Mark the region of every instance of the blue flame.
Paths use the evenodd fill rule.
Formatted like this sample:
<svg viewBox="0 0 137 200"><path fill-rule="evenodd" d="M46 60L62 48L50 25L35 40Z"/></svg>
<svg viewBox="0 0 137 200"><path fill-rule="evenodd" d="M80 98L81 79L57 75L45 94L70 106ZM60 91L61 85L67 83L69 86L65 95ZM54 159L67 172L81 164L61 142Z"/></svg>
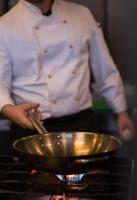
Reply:
<svg viewBox="0 0 137 200"><path fill-rule="evenodd" d="M62 175L56 175L60 180L68 182L66 183L68 184L78 184L80 181L81 183L81 181L85 174L77 174L73 175L66 175L65 177Z"/></svg>

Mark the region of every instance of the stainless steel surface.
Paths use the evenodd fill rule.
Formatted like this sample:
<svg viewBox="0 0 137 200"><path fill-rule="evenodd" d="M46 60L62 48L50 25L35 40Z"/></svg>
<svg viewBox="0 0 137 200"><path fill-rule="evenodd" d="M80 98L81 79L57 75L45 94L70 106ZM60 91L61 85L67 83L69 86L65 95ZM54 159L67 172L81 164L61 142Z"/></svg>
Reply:
<svg viewBox="0 0 137 200"><path fill-rule="evenodd" d="M64 174L65 173L70 173L78 171L86 170L85 166L88 168L91 163L100 161L102 158L106 159L108 155L109 155L120 147L121 143L118 139L109 135L90 132L57 132L55 133L44 134L38 135L34 135L22 138L17 140L13 143L13 147L19 152L27 158L35 167L44 169L51 172Z"/></svg>
<svg viewBox="0 0 137 200"><path fill-rule="evenodd" d="M29 115L28 116L35 129L37 130L39 134L44 134L48 133L48 132L44 126L43 126L41 121L36 117L35 116L33 113L34 112L29 112Z"/></svg>

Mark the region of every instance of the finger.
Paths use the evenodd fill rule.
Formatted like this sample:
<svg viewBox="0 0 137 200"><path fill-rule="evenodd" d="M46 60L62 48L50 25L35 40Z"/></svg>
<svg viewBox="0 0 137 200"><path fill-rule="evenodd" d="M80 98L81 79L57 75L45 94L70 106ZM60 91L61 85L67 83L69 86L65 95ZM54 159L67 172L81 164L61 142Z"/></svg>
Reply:
<svg viewBox="0 0 137 200"><path fill-rule="evenodd" d="M33 113L36 118L40 120L42 119L42 114L37 108L33 110L35 111Z"/></svg>
<svg viewBox="0 0 137 200"><path fill-rule="evenodd" d="M24 117L22 120L20 125L24 128L28 128L33 130L34 128L34 127L30 120L28 119L30 118Z"/></svg>
<svg viewBox="0 0 137 200"><path fill-rule="evenodd" d="M27 104L23 104L22 107L24 110L25 111L32 110L30 109L35 109L39 107L39 103L25 103Z"/></svg>

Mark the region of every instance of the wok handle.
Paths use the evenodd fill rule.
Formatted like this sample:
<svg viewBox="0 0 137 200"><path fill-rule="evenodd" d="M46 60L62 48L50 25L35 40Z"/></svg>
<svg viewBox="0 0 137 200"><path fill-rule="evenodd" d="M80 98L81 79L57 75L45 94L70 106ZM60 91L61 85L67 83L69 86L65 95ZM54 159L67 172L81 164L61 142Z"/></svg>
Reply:
<svg viewBox="0 0 137 200"><path fill-rule="evenodd" d="M39 134L47 134L48 132L44 126L42 125L41 121L36 118L32 111L30 112L29 110L28 116L35 129L37 130Z"/></svg>

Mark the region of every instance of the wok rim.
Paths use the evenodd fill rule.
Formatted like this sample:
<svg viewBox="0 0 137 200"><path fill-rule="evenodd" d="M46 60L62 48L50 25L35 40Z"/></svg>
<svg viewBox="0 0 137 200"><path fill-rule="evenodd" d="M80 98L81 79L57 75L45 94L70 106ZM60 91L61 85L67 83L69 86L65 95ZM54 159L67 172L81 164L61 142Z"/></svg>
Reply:
<svg viewBox="0 0 137 200"><path fill-rule="evenodd" d="M110 154L120 148L122 143L120 139L114 136L106 134L107 133L94 132L74 131L63 131L61 132L51 132L40 135L36 134L26 136L18 139L14 141L12 145L15 150L21 154L25 154L31 156L37 156L43 158L47 158L64 159L86 159L90 158L101 157L105 155ZM69 156L71 155L63 156L53 156L39 155L34 153L30 153L22 150L22 149L16 147L16 146L20 141L25 140L27 139L25 138L31 138L36 137L40 136L39 137L43 135L49 135L58 134L60 133L61 134L63 133L68 134L73 132L76 133L81 133L79 134L85 133L85 134L102 135L107 136L107 137L112 139L117 143L116 148L113 149L109 151L105 152L96 153L89 155L81 155Z"/></svg>

